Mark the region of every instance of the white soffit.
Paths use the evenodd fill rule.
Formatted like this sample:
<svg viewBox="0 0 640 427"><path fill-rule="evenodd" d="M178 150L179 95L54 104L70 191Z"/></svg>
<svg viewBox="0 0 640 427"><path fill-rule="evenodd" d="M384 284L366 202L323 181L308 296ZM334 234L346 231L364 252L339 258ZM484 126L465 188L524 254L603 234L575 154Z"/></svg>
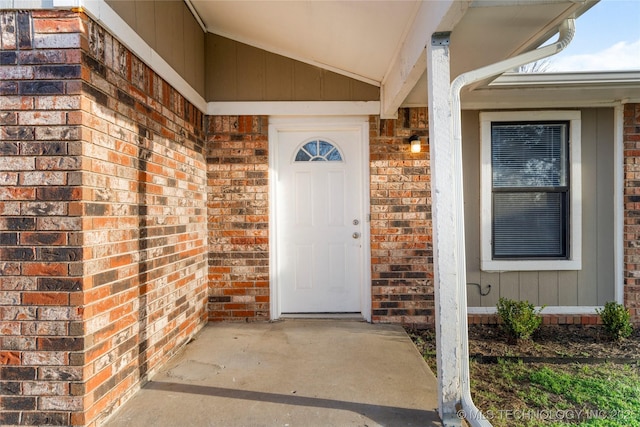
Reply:
<svg viewBox="0 0 640 427"><path fill-rule="evenodd" d="M452 78L463 73L536 48L549 38L557 39L558 26L568 17L573 17L582 5L567 1L480 1L476 0L453 31L451 46ZM494 7L478 7L491 5Z"/></svg>
<svg viewBox="0 0 640 427"><path fill-rule="evenodd" d="M450 48L451 62L451 75L452 79L463 73L479 68L536 48L548 40L557 40L557 28L565 18L578 17L594 5L598 1L588 0L581 2L555 0L475 0L452 31ZM425 72L401 105L408 106L427 104L427 77Z"/></svg>

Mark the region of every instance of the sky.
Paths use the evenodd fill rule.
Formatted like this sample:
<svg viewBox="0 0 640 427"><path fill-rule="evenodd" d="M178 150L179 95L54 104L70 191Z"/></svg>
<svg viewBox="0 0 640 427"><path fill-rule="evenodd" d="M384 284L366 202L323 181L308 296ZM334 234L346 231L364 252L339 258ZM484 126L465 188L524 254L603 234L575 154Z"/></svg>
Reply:
<svg viewBox="0 0 640 427"><path fill-rule="evenodd" d="M576 33L574 39L566 49L550 59L548 72L581 71L640 70L640 0L602 0L576 20Z"/></svg>

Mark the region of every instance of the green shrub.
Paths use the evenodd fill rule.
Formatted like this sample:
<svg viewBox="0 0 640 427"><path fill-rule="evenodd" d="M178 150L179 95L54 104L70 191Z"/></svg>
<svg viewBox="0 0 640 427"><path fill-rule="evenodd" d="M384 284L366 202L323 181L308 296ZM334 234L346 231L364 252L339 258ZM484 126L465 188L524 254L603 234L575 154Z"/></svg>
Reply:
<svg viewBox="0 0 640 427"><path fill-rule="evenodd" d="M525 340L530 339L531 335L538 329L542 322L542 318L540 315L540 311L536 311L534 305L526 301L516 301L501 297L497 305L497 312L502 326L511 338Z"/></svg>
<svg viewBox="0 0 640 427"><path fill-rule="evenodd" d="M596 311L601 317L605 330L612 339L617 340L623 339L629 337L633 331L633 327L630 321L630 315L628 310L624 306L624 305L611 301L606 303L604 309L596 309Z"/></svg>

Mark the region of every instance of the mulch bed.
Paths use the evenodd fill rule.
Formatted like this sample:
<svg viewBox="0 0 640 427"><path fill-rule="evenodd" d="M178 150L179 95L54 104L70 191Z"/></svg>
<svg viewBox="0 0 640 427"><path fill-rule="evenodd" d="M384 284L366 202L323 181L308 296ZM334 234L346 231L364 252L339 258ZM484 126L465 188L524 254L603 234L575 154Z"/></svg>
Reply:
<svg viewBox="0 0 640 427"><path fill-rule="evenodd" d="M534 334L531 340L513 342L498 325L471 325L469 329L469 354L485 356L507 356L582 359L599 359L603 361L617 359L635 359L640 357L640 331L636 329L630 338L620 341L612 341L606 333L602 326L554 325L546 325L539 328Z"/></svg>
<svg viewBox="0 0 640 427"><path fill-rule="evenodd" d="M631 337L621 341L612 341L600 325L581 326L577 325L544 325L534 333L531 340L514 342L507 336L499 325L469 325L469 354L471 358L481 363L494 363L499 359L510 359L528 362L553 363L603 363L607 362L616 363L640 363L640 328L636 328ZM409 333L422 338L417 344L422 354L435 353L435 333L431 330L410 330Z"/></svg>

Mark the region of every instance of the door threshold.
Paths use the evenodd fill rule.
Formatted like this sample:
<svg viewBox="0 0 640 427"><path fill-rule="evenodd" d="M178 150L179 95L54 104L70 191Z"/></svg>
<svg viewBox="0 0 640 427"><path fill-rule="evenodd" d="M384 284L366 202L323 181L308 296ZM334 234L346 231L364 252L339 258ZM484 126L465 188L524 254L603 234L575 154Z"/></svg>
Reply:
<svg viewBox="0 0 640 427"><path fill-rule="evenodd" d="M332 320L343 320L366 321L361 313L282 313L280 316L281 319L309 319Z"/></svg>

